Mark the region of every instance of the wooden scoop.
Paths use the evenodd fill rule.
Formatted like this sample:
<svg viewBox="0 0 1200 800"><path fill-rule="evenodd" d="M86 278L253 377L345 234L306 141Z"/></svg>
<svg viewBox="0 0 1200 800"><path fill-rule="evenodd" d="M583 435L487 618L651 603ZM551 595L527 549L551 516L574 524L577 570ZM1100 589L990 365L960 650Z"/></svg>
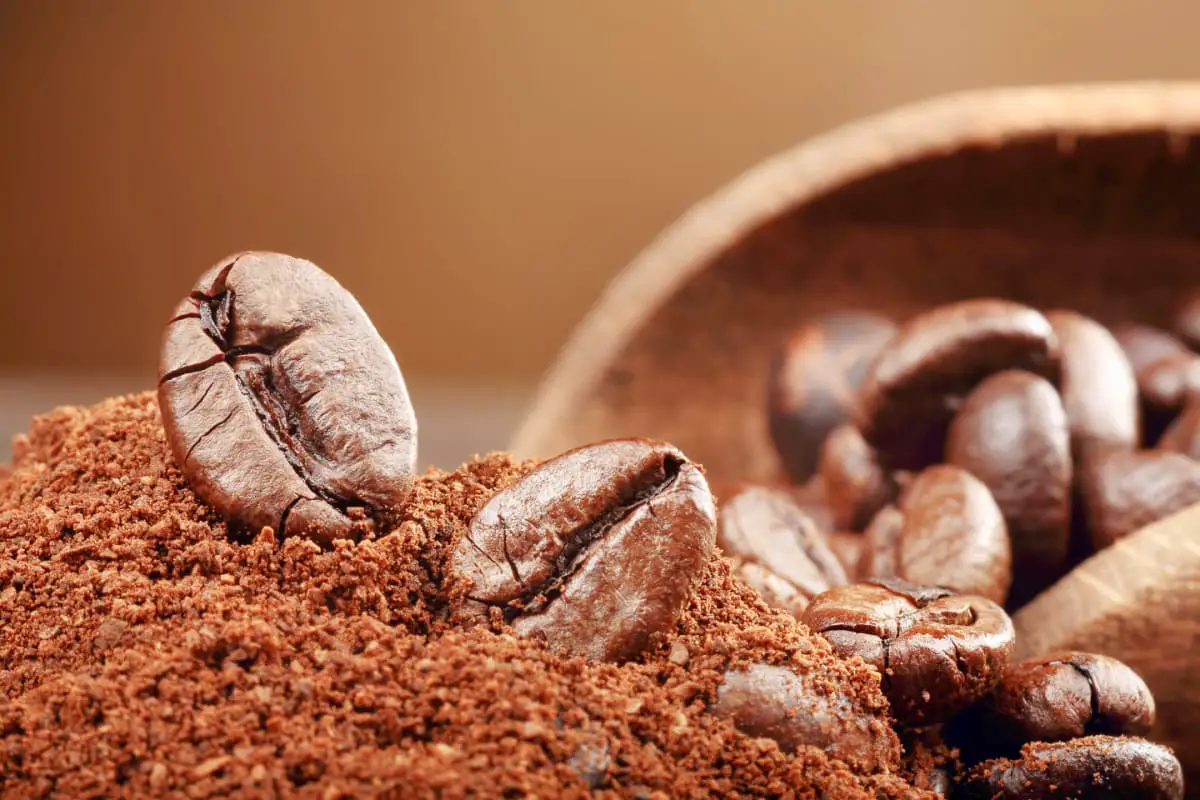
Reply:
<svg viewBox="0 0 1200 800"><path fill-rule="evenodd" d="M902 319L936 304L977 296L1004 296L1042 308L1072 308L1103 322L1165 323L1182 293L1200 283L1200 83L1139 83L990 90L935 99L846 126L763 162L687 212L615 279L560 353L511 447L520 455L546 457L579 444L619 435L668 439L703 464L714 483L783 478L766 430L765 376L770 358L789 330L817 314L854 308L877 311ZM1017 615L1022 655L1070 646L1115 655L1141 671L1158 699L1160 717L1153 738L1176 746L1193 785L1200 785L1200 686L1192 660L1200 661L1200 509L1195 507L1145 529L1088 561Z"/></svg>

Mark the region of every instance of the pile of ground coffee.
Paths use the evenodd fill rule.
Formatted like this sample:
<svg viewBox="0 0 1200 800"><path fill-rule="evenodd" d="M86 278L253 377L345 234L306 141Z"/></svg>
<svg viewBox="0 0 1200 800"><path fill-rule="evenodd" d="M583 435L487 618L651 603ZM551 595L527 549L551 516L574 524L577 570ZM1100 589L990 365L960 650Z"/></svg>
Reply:
<svg viewBox="0 0 1200 800"><path fill-rule="evenodd" d="M875 775L858 775L811 747L784 754L775 742L739 734L730 722L706 711L726 670L755 663L782 664L887 723L878 674L857 659L844 660L785 613L770 610L715 557L696 584L675 628L638 659L619 665L563 657L530 640L452 620L443 586L450 546L485 501L533 467L496 454L449 472L432 471L419 478L397 524L385 535L323 548L303 538L234 540L220 517L198 502L174 464L154 396L116 398L90 409L63 408L34 420L29 436L17 438L12 471L0 478L0 792L13 797L171 794L190 797L242 795L341 797L385 793L407 796L576 796L589 793L654 798L704 795L857 798L917 796L945 754L912 756Z"/></svg>

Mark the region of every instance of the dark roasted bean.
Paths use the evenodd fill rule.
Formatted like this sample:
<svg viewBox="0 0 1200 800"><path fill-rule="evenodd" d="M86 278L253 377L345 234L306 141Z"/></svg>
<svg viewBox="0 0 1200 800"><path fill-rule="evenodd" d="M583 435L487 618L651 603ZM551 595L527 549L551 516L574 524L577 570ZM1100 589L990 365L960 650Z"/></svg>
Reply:
<svg viewBox="0 0 1200 800"><path fill-rule="evenodd" d="M862 531L881 508L894 500L898 490L896 483L881 466L874 452L853 425L845 424L833 430L821 447L819 469L836 529Z"/></svg>

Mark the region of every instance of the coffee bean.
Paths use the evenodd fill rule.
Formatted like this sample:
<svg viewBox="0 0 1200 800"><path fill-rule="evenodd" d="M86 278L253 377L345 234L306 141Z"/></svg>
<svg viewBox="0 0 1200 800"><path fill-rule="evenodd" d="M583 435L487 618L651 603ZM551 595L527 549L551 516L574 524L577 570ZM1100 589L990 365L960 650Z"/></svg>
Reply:
<svg viewBox="0 0 1200 800"><path fill-rule="evenodd" d="M1200 351L1200 291L1193 291L1180 305L1173 322L1173 332L1189 347Z"/></svg>
<svg viewBox="0 0 1200 800"><path fill-rule="evenodd" d="M997 604L980 596L954 595L942 588L916 586L900 580L868 582L836 588L814 598L800 619L813 631L820 634L844 657L859 656L880 671L884 691L892 705L893 716L903 724L926 725L944 721L984 696L999 678L1012 653L1015 632L1008 616Z"/></svg>
<svg viewBox="0 0 1200 800"><path fill-rule="evenodd" d="M1012 547L1014 581L1008 606L1018 608L1064 573L1068 554L1072 472L1069 431L1064 407L1054 387L1047 380L1026 372L1004 370L986 379L970 394L949 429L945 461L967 470L987 487L1005 519Z"/></svg>
<svg viewBox="0 0 1200 800"><path fill-rule="evenodd" d="M1055 380L1058 374L1057 342L1049 321L1038 310L1000 299L980 299L948 304L915 316L899 330L875 359L860 387L855 422L865 438L888 467L918 470L941 460L946 429L962 400L981 380L1003 369L1021 369Z"/></svg>
<svg viewBox="0 0 1200 800"><path fill-rule="evenodd" d="M620 661L641 653L654 634L672 625L692 582L712 554L717 523L712 497L701 470L677 449L663 442L632 439L609 441L572 450L546 462L494 496L478 511L452 553L451 570L471 583L467 595L472 602L501 608L518 635L543 637L552 648L595 660Z"/></svg>
<svg viewBox="0 0 1200 800"><path fill-rule="evenodd" d="M1139 443L1139 414L1137 382L1130 364L1117 341L1107 329L1093 320L1071 311L1059 310L1045 313L1058 338L1061 363L1061 395L1071 433L1072 451L1077 460L1082 458L1085 448L1098 444L1134 447Z"/></svg>
<svg viewBox="0 0 1200 800"><path fill-rule="evenodd" d="M879 464L876 454L853 425L843 424L834 429L825 440L820 451L819 471L834 518L836 528L857 531L865 528L881 508L894 500L897 493L897 485Z"/></svg>
<svg viewBox="0 0 1200 800"><path fill-rule="evenodd" d="M1006 599L1011 582L1011 546L1002 515L986 486L968 472L951 465L936 465L920 473L902 492L897 511L884 510L887 516L878 525L873 521L867 532L869 553L865 555L860 574L876 577L896 576L916 584L944 586L964 594L977 594L1001 604Z"/></svg>
<svg viewBox="0 0 1200 800"><path fill-rule="evenodd" d="M797 617L808 604L810 598L800 593L795 586L772 571L767 567L760 564L729 557L732 574L752 588L761 599L770 607L780 609Z"/></svg>
<svg viewBox="0 0 1200 800"><path fill-rule="evenodd" d="M773 358L769 373L767 390L769 430L779 457L792 481L803 484L815 473L819 446L829 431L849 418L856 390L871 360L895 331L895 325L885 318L869 312L847 311L820 318L796 330Z"/></svg>
<svg viewBox="0 0 1200 800"><path fill-rule="evenodd" d="M405 501L414 479L417 425L403 379L393 356L354 297L313 263L274 253L244 253L219 263L200 277L190 295L179 304L164 336L159 369L158 398L168 439L176 461L197 496L222 514L232 526L254 532L268 525L283 535L306 534L322 542L351 535L353 509L387 513Z"/></svg>
<svg viewBox="0 0 1200 800"><path fill-rule="evenodd" d="M1055 742L1097 734L1136 735L1147 733L1155 721L1155 705L1151 692L1138 674L1118 660L1104 656L1075 652L1066 652L1010 664L989 696L954 721L955 732L947 738L963 741L966 748L987 757L1015 756L1024 744L1035 741Z"/></svg>
<svg viewBox="0 0 1200 800"><path fill-rule="evenodd" d="M716 702L709 709L712 713L731 720L738 729L751 736L769 738L776 741L784 751L791 752L802 746L816 747L858 769L873 771L898 763L900 745L889 727L877 717L853 706L856 700L831 693L817 674L797 674L785 667L754 664L746 668L728 671L718 689Z"/></svg>
<svg viewBox="0 0 1200 800"><path fill-rule="evenodd" d="M828 547L822 534L787 492L766 487L748 487L727 500L720 509L717 542L726 554L745 563L758 565L789 584L797 596L789 606L779 606L794 613L800 611L809 599L831 587L846 584L847 578L840 563ZM748 582L754 583L762 574L762 570L750 570ZM770 590L772 594L780 594L773 585Z"/></svg>
<svg viewBox="0 0 1200 800"><path fill-rule="evenodd" d="M825 486L818 474L803 485L790 488L790 494L795 501L822 532L828 532L836 529Z"/></svg>
<svg viewBox="0 0 1200 800"><path fill-rule="evenodd" d="M1121 347L1133 370L1138 387L1142 425L1142 442L1147 446L1153 446L1186 402L1188 394L1200 387L1200 374L1192 364L1198 359L1180 340L1163 330L1146 325L1124 324L1112 328L1113 336Z"/></svg>
<svg viewBox="0 0 1200 800"><path fill-rule="evenodd" d="M1147 325L1132 323L1125 323L1112 327L1111 333L1124 353L1134 372L1138 373L1147 366L1165 357L1189 353L1187 346L1180 340L1165 330Z"/></svg>
<svg viewBox="0 0 1200 800"><path fill-rule="evenodd" d="M879 512L864 533L857 568L854 572L862 580L875 580L895 578L899 567L899 546L905 523L904 514L894 506L887 506Z"/></svg>
<svg viewBox="0 0 1200 800"><path fill-rule="evenodd" d="M1160 450L1131 451L1117 448L1099 452L1084 464L1081 478L1088 531L1095 549L1100 550L1144 526L1200 501L1200 463L1182 454Z"/></svg>
<svg viewBox="0 0 1200 800"><path fill-rule="evenodd" d="M847 577L851 581L857 580L860 559L862 554L865 538L863 534L841 531L834 531L824 534L826 543L842 565Z"/></svg>
<svg viewBox="0 0 1200 800"><path fill-rule="evenodd" d="M1162 450L1181 453L1195 459L1200 459L1200 402L1193 401L1177 417L1164 432L1158 443L1158 448Z"/></svg>
<svg viewBox="0 0 1200 800"><path fill-rule="evenodd" d="M1026 746L1017 760L997 759L984 762L970 770L960 787L960 795L969 800L1038 800L1053 798L1135 800L1180 800L1183 796L1183 776L1180 763L1168 748L1138 738L1094 736L1060 743L1034 743Z"/></svg>

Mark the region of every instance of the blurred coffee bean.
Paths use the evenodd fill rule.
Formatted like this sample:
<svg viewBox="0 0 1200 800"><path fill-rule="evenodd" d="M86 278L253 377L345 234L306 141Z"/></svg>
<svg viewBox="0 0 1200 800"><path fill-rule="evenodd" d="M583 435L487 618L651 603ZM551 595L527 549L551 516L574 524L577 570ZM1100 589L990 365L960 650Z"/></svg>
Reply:
<svg viewBox="0 0 1200 800"><path fill-rule="evenodd" d="M879 670L884 691L892 705L893 716L904 725L927 725L944 721L981 698L1000 677L1014 646L1014 627L1004 610L985 597L953 594L942 588L917 586L903 581L894 580L862 583L833 589L815 598L800 619L813 631L820 634L844 657L859 656Z"/></svg>
<svg viewBox="0 0 1200 800"><path fill-rule="evenodd" d="M767 567L760 564L731 557L729 560L732 574L753 589L756 593L768 606L785 611L797 617L807 606L809 598L797 591L794 585L777 575Z"/></svg>
<svg viewBox="0 0 1200 800"><path fill-rule="evenodd" d="M1161 329L1139 324L1122 324L1113 328L1112 333L1129 361L1138 385L1142 423L1142 443L1147 446L1154 446L1165 429L1181 409L1191 388L1199 386L1196 382L1200 378L1192 364L1198 358L1178 338Z"/></svg>
<svg viewBox="0 0 1200 800"><path fill-rule="evenodd" d="M949 430L945 461L969 471L987 487L1005 519L1012 548L1013 585L1007 606L1018 608L1064 573L1068 554L1072 470L1069 431L1065 412L1058 393L1047 380L1026 372L1004 371L987 378L968 396Z"/></svg>
<svg viewBox="0 0 1200 800"><path fill-rule="evenodd" d="M826 532L836 530L825 486L818 474L802 485L788 488L795 501L821 531Z"/></svg>
<svg viewBox="0 0 1200 800"><path fill-rule="evenodd" d="M869 525L860 575L874 577L896 576L912 583L944 586L960 593L981 595L997 603L1005 602L1011 582L1012 551L1003 516L987 487L972 475L959 467L944 464L930 467L915 477L901 494L898 509L880 511L885 520Z"/></svg>
<svg viewBox="0 0 1200 800"><path fill-rule="evenodd" d="M1200 463L1182 454L1160 450L1129 451L1119 447L1100 451L1084 465L1080 476L1088 531L1095 549L1100 550L1144 526L1200 501Z"/></svg>
<svg viewBox="0 0 1200 800"><path fill-rule="evenodd" d="M1170 749L1141 739L1126 737L1093 736L1059 743L1035 743L1027 745L1017 759L996 759L983 762L969 771L960 787L958 796L972 800L1038 800L1042 798L1101 800L1180 800L1183 796L1183 777L1181 765Z"/></svg>
<svg viewBox="0 0 1200 800"><path fill-rule="evenodd" d="M946 738L953 745L959 746L969 760L998 757L1015 757L1025 743L1063 741L1097 734L1120 735L1138 735L1147 733L1155 721L1155 706L1152 694L1142 679L1124 663L1106 656L1075 652L1065 652L1010 664L991 693L975 706L957 717L950 725Z"/></svg>
<svg viewBox="0 0 1200 800"><path fill-rule="evenodd" d="M857 580L859 564L865 539L864 535L852 532L834 531L824 534L827 544L844 568L848 580L852 582Z"/></svg>
<svg viewBox="0 0 1200 800"><path fill-rule="evenodd" d="M1179 339L1165 330L1147 325L1135 323L1124 323L1111 327L1111 333L1126 356L1134 372L1138 373L1148 365L1165 357L1189 353L1188 347Z"/></svg>
<svg viewBox="0 0 1200 800"><path fill-rule="evenodd" d="M896 484L882 468L875 453L852 424L843 424L832 430L821 446L819 468L835 527L839 529L859 531L866 527L881 508L894 500L897 492Z"/></svg>
<svg viewBox="0 0 1200 800"><path fill-rule="evenodd" d="M736 727L751 736L771 738L785 751L790 752L804 745L823 749L829 756L840 759L856 769L874 771L887 766L895 767L899 760L899 743L891 729L876 716L854 707L856 701L830 692L816 673L798 674L784 667L754 664L746 668L728 671L717 691L717 700L709 709L712 713L731 720Z"/></svg>
<svg viewBox="0 0 1200 800"><path fill-rule="evenodd" d="M742 562L757 565L790 584L796 596L788 606L772 604L794 613L802 610L808 599L832 587L845 584L848 580L841 564L827 545L823 535L812 521L786 491L765 487L748 487L729 498L720 509L717 543L727 555ZM752 583L763 575L761 570L750 570L748 581ZM771 581L766 581L772 594L780 594Z"/></svg>
<svg viewBox="0 0 1200 800"><path fill-rule="evenodd" d="M552 648L599 661L620 661L641 653L654 634L672 625L693 581L713 553L716 519L712 496L700 469L671 445L646 439L611 440L575 449L550 460L493 496L477 513L452 553L451 570L470 583L468 599L478 605L499 607L519 635L543 637Z"/></svg>
<svg viewBox="0 0 1200 800"><path fill-rule="evenodd" d="M877 451L885 467L918 470L941 460L946 429L965 396L983 379L1003 369L1022 369L1056 381L1058 374L1057 340L1049 322L1041 313L1024 305L1000 299L976 299L945 305L915 316L900 328L870 367L859 390L855 421L865 440Z"/></svg>
<svg viewBox="0 0 1200 800"><path fill-rule="evenodd" d="M1195 459L1200 459L1200 402L1193 401L1178 416L1165 431L1159 441L1158 448L1162 450L1181 453Z"/></svg>
<svg viewBox="0 0 1200 800"><path fill-rule="evenodd" d="M1139 411L1137 383L1131 365L1117 341L1106 328L1093 320L1072 311L1057 310L1045 313L1058 338L1061 363L1061 394L1070 430L1073 456L1080 461L1086 449L1094 445L1136 447L1139 441Z"/></svg>
<svg viewBox="0 0 1200 800"><path fill-rule="evenodd" d="M1173 331L1186 345L1194 350L1200 351L1200 291L1192 291L1181 303L1174 318Z"/></svg>
<svg viewBox="0 0 1200 800"><path fill-rule="evenodd" d="M863 311L848 311L822 317L796 330L774 357L770 368L767 391L770 434L785 470L794 483L804 483L815 473L820 445L829 431L849 418L856 390L873 358L895 331L895 324L880 315Z"/></svg>

